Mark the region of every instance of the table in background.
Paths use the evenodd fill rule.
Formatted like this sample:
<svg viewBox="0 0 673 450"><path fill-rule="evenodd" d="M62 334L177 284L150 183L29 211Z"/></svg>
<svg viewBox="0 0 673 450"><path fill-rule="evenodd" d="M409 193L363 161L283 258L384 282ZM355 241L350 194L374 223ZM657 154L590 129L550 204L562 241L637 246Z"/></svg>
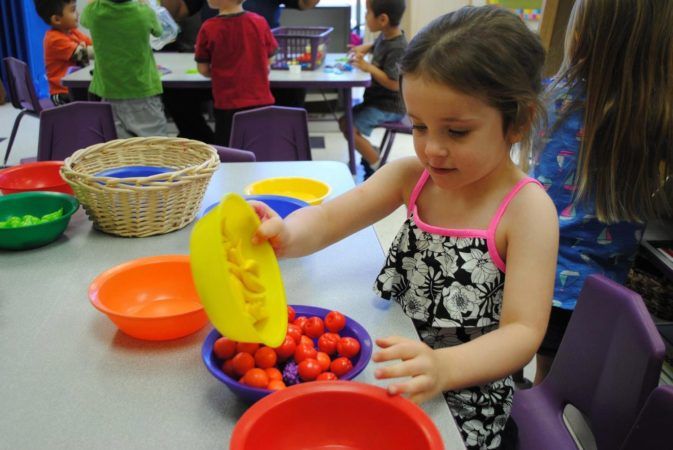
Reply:
<svg viewBox="0 0 673 450"><path fill-rule="evenodd" d="M325 72L324 66L314 71L303 71L299 74L292 74L285 70L271 70L270 75L270 84L272 88L338 89L344 97L346 124L348 133L349 169L355 175L355 150L353 134L353 123L351 107L352 103L352 87L368 87L371 83L371 75L354 68L352 72L345 71L341 73ZM160 52L154 54L156 62L159 66L168 69L170 73L163 74L161 78L164 88L195 89L211 89L211 80L195 72L196 66L193 53L164 53ZM86 100L88 88L91 81L94 61L92 65L72 73L62 79L62 84L69 89L74 99ZM333 65L340 59L346 56L345 54L327 54L325 65Z"/></svg>
<svg viewBox="0 0 673 450"><path fill-rule="evenodd" d="M183 339L159 342L142 341L126 336L88 302L88 284L101 272L129 260L150 255L187 253L192 225L170 234L145 238L119 238L96 231L81 209L74 216L64 236L46 247L20 252L0 252L0 405L0 447L10 449L45 448L121 448L203 449L226 448L235 423L247 407L209 373L199 353L211 326ZM418 338L411 321L396 303L389 303L374 296L371 287L385 258L372 226L368 227L334 245L308 257L280 261L288 302L337 309L361 323L373 338L394 334ZM355 186L345 165L336 161L297 162L222 164L211 181L200 210L219 200L224 192L241 192L245 185L266 177L287 175L306 176L328 182L335 196ZM447 449L464 448L458 430L443 398L439 397L422 405L439 429ZM373 377L375 363L371 363L355 380L385 386Z"/></svg>

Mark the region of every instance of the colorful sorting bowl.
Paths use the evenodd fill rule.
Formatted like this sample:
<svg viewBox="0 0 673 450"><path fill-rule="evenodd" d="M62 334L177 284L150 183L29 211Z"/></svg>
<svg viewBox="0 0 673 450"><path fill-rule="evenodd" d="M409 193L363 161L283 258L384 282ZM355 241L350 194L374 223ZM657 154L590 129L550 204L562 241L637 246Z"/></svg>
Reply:
<svg viewBox="0 0 673 450"><path fill-rule="evenodd" d="M278 177L260 180L249 185L244 190L245 194L252 195L280 195L300 199L312 205L320 204L331 192L331 187L324 182L314 179L302 177Z"/></svg>
<svg viewBox="0 0 673 450"><path fill-rule="evenodd" d="M357 382L331 381L298 384L279 391L261 400L249 408L236 423L230 442L230 450L254 450L272 448L276 450L316 449L365 450L443 450L444 446L437 428L429 417L419 406L400 396L390 396L384 388Z"/></svg>
<svg viewBox="0 0 673 450"><path fill-rule="evenodd" d="M4 195L15 193L31 191L48 191L65 193L72 195L73 191L67 182L60 176L60 168L64 165L63 161L39 161L41 162L28 163L15 166L0 170L0 190Z"/></svg>
<svg viewBox="0 0 673 450"><path fill-rule="evenodd" d="M137 259L119 265L104 272L94 279L89 288L89 298L94 307L105 314L123 332L133 337L148 340L166 340L179 338L194 333L203 327L208 321L192 280L188 255L163 255Z"/></svg>
<svg viewBox="0 0 673 450"><path fill-rule="evenodd" d="M275 391L245 385L223 372L222 367L222 362L213 352L214 343L222 336L217 330L213 330L207 337L202 347L202 358L207 368L215 378L223 383L240 399L249 403L255 402ZM339 379L343 380L351 380L361 373L370 361L373 348L372 340L365 328L350 317L346 317L346 327L339 332L339 336L356 338L360 343L360 352L350 360L354 367ZM322 319L331 311L320 307L297 305L292 305L297 316L305 316L309 318L316 316Z"/></svg>
<svg viewBox="0 0 673 450"><path fill-rule="evenodd" d="M254 200L262 202L269 206L272 209L283 219L296 210L309 205L307 202L295 198L276 195L248 195L244 197L247 200ZM215 203L211 205L204 211L203 215L206 214L219 203Z"/></svg>
<svg viewBox="0 0 673 450"><path fill-rule="evenodd" d="M252 236L260 224L260 220L250 204L237 194L227 194L218 205L199 220L194 227L190 241L190 255L193 278L200 298L210 321L221 334L239 342L262 343L272 347L279 346L285 338L287 327L287 309L284 289L279 266L274 251L268 242L253 245Z"/></svg>
<svg viewBox="0 0 673 450"><path fill-rule="evenodd" d="M75 197L63 193L38 191L36 192L25 192L3 196L0 196L0 222L5 222L12 217L21 217L28 215L40 218L46 215L62 210L60 217L46 222L14 228L8 228L0 227L0 248L8 250L24 250L39 247L51 243L60 237L68 226L71 216L78 210L79 202Z"/></svg>

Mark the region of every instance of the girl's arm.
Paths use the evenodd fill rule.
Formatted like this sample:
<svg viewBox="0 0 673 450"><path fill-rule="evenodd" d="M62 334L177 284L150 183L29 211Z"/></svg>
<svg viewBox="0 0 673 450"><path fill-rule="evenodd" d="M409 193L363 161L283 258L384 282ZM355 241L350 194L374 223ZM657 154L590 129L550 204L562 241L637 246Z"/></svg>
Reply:
<svg viewBox="0 0 673 450"><path fill-rule="evenodd" d="M211 76L210 64L208 63L203 63L197 62L197 69L199 73L205 77L210 78Z"/></svg>
<svg viewBox="0 0 673 450"><path fill-rule="evenodd" d="M538 348L545 333L552 301L558 245L558 231L557 212L552 202L544 192L535 186L525 186L510 204L500 226L505 226L507 246L506 262L507 268L500 327L496 330L467 343L452 347L434 350L423 343L403 338L395 337L377 340L383 350L374 355L373 360L377 362L395 360L403 361L377 369L375 375L379 378L413 377L407 380L394 382L387 387L391 393L404 393L416 402L422 402L446 390L454 390L482 384L502 378L518 370L531 360Z"/></svg>
<svg viewBox="0 0 673 450"><path fill-rule="evenodd" d="M262 221L254 239L257 242L268 239L279 257L297 257L310 254L328 246L390 214L405 201L406 196L405 192L410 191L422 169L416 158L406 158L391 162L383 167L364 183L334 199L318 206L302 208L296 211L283 220L262 204L255 204L255 208Z"/></svg>

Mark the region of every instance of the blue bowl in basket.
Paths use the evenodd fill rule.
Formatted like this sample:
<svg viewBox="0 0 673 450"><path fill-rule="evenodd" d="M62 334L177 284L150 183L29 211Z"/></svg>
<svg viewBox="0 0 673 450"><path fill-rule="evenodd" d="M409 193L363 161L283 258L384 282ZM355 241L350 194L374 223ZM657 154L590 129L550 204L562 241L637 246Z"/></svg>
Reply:
<svg viewBox="0 0 673 450"><path fill-rule="evenodd" d="M266 389L251 387L243 384L223 372L221 368L223 362L213 352L214 342L222 336L217 330L212 330L207 337L202 347L202 358L207 368L214 377L226 385L237 397L246 402L253 403L274 392ZM341 380L351 380L363 371L371 358L373 348L372 341L367 331L358 323L346 315L346 326L338 334L343 337L352 337L357 339L361 344L360 352L351 361L354 367L339 379ZM298 305L291 305L296 312L296 316L317 317L324 319L330 310L318 307Z"/></svg>
<svg viewBox="0 0 673 450"><path fill-rule="evenodd" d="M308 203L302 200L290 197L275 195L248 195L243 197L247 200L254 200L262 202L269 206L272 209L283 219L296 210L309 205ZM202 215L206 214L219 203L215 203L207 207Z"/></svg>
<svg viewBox="0 0 673 450"><path fill-rule="evenodd" d="M126 178L139 177L146 177L169 172L173 171L174 169L166 167L154 166L122 166L109 169L96 173L95 176L102 177Z"/></svg>

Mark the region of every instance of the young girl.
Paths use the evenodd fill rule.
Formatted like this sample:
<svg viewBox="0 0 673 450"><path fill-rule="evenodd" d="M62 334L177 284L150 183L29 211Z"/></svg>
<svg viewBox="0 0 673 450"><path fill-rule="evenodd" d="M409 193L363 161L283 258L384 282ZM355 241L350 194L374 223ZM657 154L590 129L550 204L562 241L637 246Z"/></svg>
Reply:
<svg viewBox="0 0 673 450"><path fill-rule="evenodd" d="M537 37L514 15L501 8L489 7L466 7L437 19L415 36L401 61L402 93L413 127L416 157L396 160L375 173L369 181L323 205L299 210L283 220L261 204L254 205L263 221L254 240L269 240L279 256L296 257L317 251L392 213L400 204L408 205L408 216L391 247L386 263L375 283L375 291L387 299L394 298L416 325L422 342L393 336L375 340L382 350L373 355L374 362L394 362L376 369L375 377L394 380L387 386L391 394L403 394L418 403L443 393L469 448L498 448L510 409L514 383L509 375L531 360L544 334L551 304L558 237L557 215L554 206L539 184L522 172L510 158L511 146L525 138L537 109L544 52Z"/></svg>
<svg viewBox="0 0 673 450"><path fill-rule="evenodd" d="M671 194L663 195L664 180L673 170L673 32L673 3L654 0L576 0L567 32L564 62L548 92L548 127L540 131L536 145L542 152L531 174L545 186L556 206L560 221L560 244L552 313L547 333L537 356L536 385L548 372L586 277L593 273L601 273L623 284L638 248L645 221L670 208Z"/></svg>

